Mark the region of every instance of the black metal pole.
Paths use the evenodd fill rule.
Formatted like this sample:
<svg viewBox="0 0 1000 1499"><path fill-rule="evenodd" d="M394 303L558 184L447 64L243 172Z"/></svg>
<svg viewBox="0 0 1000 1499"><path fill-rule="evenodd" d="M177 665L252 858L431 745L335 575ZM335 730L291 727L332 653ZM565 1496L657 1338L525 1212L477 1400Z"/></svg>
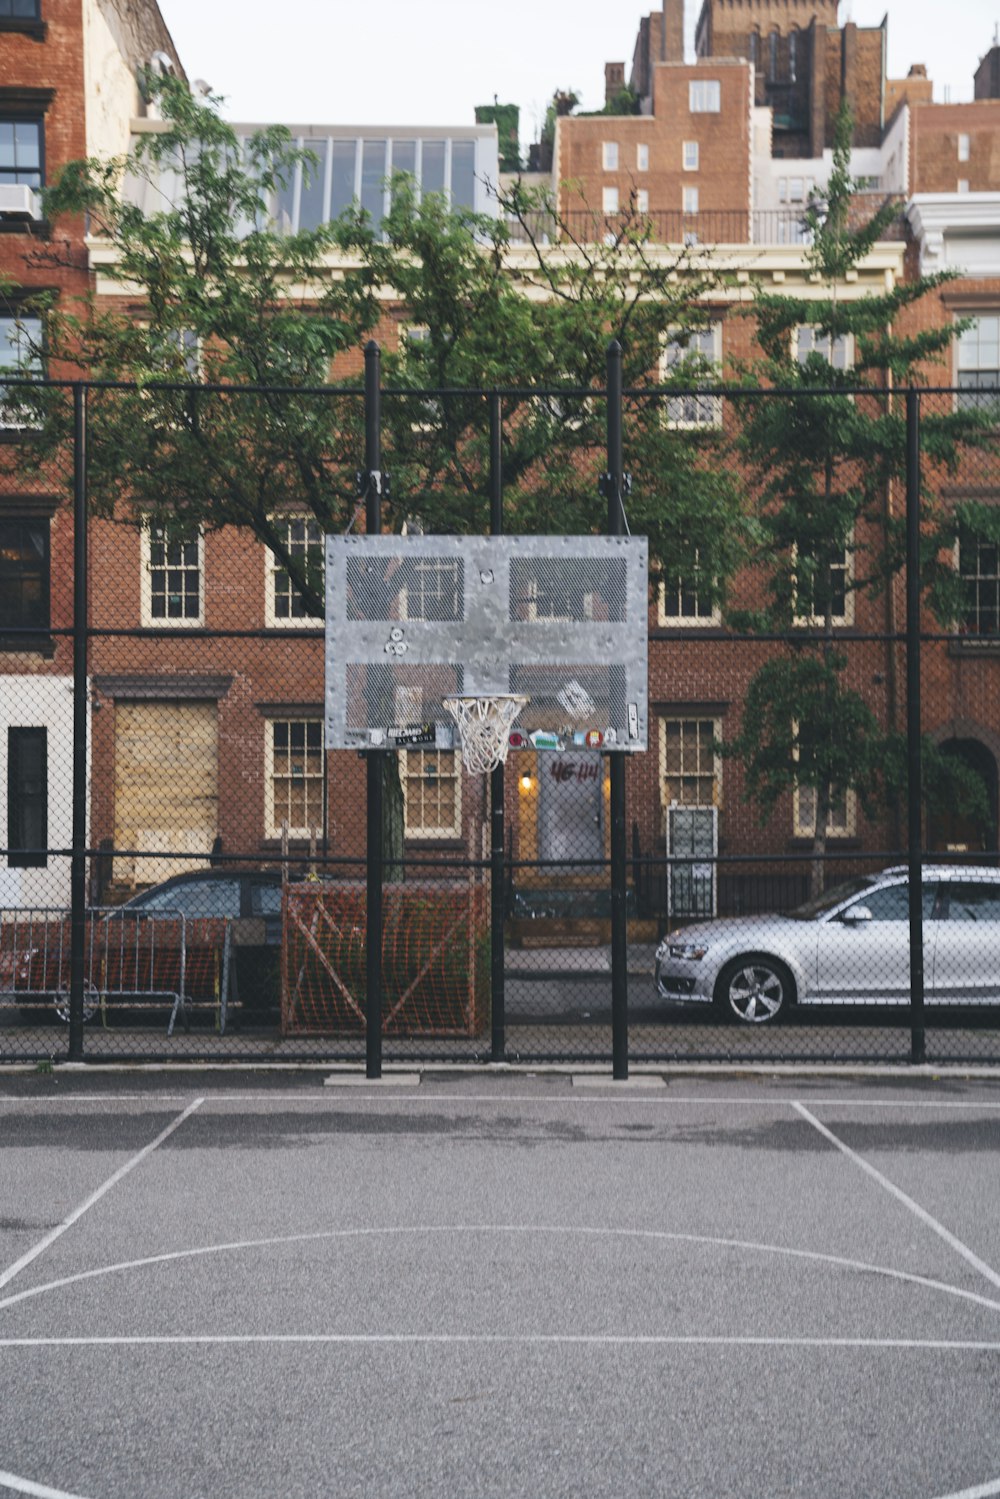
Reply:
<svg viewBox="0 0 1000 1499"><path fill-rule="evenodd" d="M614 1080L628 1080L628 976L627 953L627 851L625 769L622 753L608 754L610 781L612 1043L613 1076ZM607 353L607 388L608 534L615 537L624 535L623 487L623 383L622 348L617 340L612 340Z"/></svg>
<svg viewBox="0 0 1000 1499"><path fill-rule="evenodd" d="M73 385L74 461L73 698L70 979L69 1060L78 1061L83 1059L83 997L85 974L88 720L89 708L88 677L88 654L87 439L87 392L84 384Z"/></svg>
<svg viewBox="0 0 1000 1499"><path fill-rule="evenodd" d="M922 834L920 586L920 396L916 389L910 388L906 397L907 438L906 445L906 580L908 827L911 1048L911 1061L917 1064L925 1062L924 1002L925 993L922 880L923 859Z"/></svg>
<svg viewBox="0 0 1000 1499"><path fill-rule="evenodd" d="M504 848L505 840L505 767L501 763L492 770L490 780L491 814L491 1062L498 1063L505 1060L505 951L504 945L505 893ZM500 394L492 393L489 400L490 440L490 497L491 535L500 536L503 532L502 457L502 404Z"/></svg>
<svg viewBox="0 0 1000 1499"><path fill-rule="evenodd" d="M382 1069L382 974L384 857L383 840L383 751L369 751L366 757L367 791L366 996L366 1075L373 1079L381 1078ZM381 533L381 398L379 345L372 339L365 348L365 407L366 531L370 536Z"/></svg>

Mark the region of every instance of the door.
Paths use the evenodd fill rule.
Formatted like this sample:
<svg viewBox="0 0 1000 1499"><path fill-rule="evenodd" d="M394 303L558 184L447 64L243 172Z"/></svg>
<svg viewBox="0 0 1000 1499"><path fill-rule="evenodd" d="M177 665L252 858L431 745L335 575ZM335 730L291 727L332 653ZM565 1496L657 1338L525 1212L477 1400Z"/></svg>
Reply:
<svg viewBox="0 0 1000 1499"><path fill-rule="evenodd" d="M873 1002L889 1004L909 1003L910 991L910 963L908 885L906 880L861 892L844 912L820 924L818 932L816 998L830 1002ZM925 951L925 973L929 973L935 923L930 922L935 887L931 884L924 887ZM852 919L852 913L864 909L870 913L870 919Z"/></svg>
<svg viewBox="0 0 1000 1499"><path fill-rule="evenodd" d="M117 702L115 713L115 850L136 850L140 857L119 853L114 860L113 879L133 886L156 883L182 871L204 866L218 831L217 710L215 702ZM156 858L158 852L188 855L181 858Z"/></svg>
<svg viewBox="0 0 1000 1499"><path fill-rule="evenodd" d="M538 833L540 860L572 866L578 861L602 860L603 856L603 764L600 752L578 751L538 755L539 775ZM600 880L601 870L595 868L579 872L593 874Z"/></svg>

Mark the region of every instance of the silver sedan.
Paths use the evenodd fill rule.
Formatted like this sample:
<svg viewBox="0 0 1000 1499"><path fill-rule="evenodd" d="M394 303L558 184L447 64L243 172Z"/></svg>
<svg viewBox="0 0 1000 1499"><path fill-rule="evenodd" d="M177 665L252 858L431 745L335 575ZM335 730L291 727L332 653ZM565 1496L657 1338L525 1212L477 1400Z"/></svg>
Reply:
<svg viewBox="0 0 1000 1499"><path fill-rule="evenodd" d="M786 1015L791 1005L907 1004L910 998L909 888L906 869L896 868L847 882L787 914L726 918L687 927L667 935L657 949L655 977L659 997L675 1003L713 1004L723 1013L748 1023L768 1023ZM1000 1002L1000 869L993 867L925 867L923 873L924 958L925 992L928 1003L979 1004Z"/></svg>

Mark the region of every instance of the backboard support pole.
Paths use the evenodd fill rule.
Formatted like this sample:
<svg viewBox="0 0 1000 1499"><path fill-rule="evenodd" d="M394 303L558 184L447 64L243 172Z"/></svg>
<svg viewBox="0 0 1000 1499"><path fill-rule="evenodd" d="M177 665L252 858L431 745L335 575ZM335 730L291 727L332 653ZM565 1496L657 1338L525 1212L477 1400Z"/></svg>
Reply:
<svg viewBox="0 0 1000 1499"><path fill-rule="evenodd" d="M366 1076L378 1080L382 1074L382 978L384 860L383 833L383 782L384 758L382 750L371 750L366 755L367 802L366 923ZM365 348L365 400L366 532L370 537L381 534L381 392L380 351L378 344L372 339Z"/></svg>
<svg viewBox="0 0 1000 1499"><path fill-rule="evenodd" d="M624 755L612 753L608 756L610 784L612 1043L613 1079L625 1081L629 1076L628 1040L627 887L627 835ZM618 340L612 340L607 351L607 385L608 535L619 538L625 534L623 503L623 377L622 349Z"/></svg>
<svg viewBox="0 0 1000 1499"><path fill-rule="evenodd" d="M505 811L504 806L505 770L502 762L492 770L490 777L491 840L490 853L491 887L491 1063L502 1063L506 1058L505 1013L505 958L504 935L505 903ZM503 531L502 459L502 403L499 393L491 393L489 400L490 440L490 497L491 535L500 536Z"/></svg>

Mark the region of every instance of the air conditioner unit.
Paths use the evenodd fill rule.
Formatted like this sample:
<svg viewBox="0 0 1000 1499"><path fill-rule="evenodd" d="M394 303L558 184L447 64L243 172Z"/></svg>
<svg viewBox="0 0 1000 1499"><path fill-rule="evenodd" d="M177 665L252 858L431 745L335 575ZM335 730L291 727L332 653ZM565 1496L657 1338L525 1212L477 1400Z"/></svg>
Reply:
<svg viewBox="0 0 1000 1499"><path fill-rule="evenodd" d="M41 218L38 194L31 186L19 184L0 184L0 217L32 221Z"/></svg>
<svg viewBox="0 0 1000 1499"><path fill-rule="evenodd" d="M669 918L696 919L714 917L717 911L718 808L686 806L673 803L667 809L666 820L668 872L667 909Z"/></svg>

